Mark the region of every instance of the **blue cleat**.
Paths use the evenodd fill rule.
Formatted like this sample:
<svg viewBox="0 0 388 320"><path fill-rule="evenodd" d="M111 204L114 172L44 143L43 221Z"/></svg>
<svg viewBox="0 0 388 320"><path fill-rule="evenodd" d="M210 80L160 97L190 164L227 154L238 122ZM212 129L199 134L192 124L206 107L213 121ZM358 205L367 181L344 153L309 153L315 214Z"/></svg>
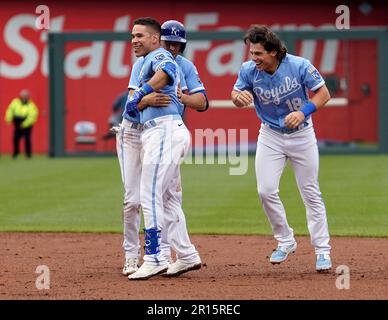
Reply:
<svg viewBox="0 0 388 320"><path fill-rule="evenodd" d="M331 269L332 267L331 259L329 254L318 254L317 257L316 265L316 269L318 272L327 271Z"/></svg>
<svg viewBox="0 0 388 320"><path fill-rule="evenodd" d="M297 243L295 241L292 245L286 246L278 246L278 247L272 254L270 258L270 262L273 264L279 264L287 259L289 253L294 253L297 247Z"/></svg>

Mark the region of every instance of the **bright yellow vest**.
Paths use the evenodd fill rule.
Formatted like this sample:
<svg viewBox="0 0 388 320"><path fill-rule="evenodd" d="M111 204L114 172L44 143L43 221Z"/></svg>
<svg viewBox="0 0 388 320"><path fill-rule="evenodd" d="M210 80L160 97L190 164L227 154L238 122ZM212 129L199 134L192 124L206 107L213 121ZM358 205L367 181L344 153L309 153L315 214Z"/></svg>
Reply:
<svg viewBox="0 0 388 320"><path fill-rule="evenodd" d="M32 100L29 100L27 104L23 104L20 98L13 99L8 108L5 115L5 122L11 123L15 117L24 119L21 125L24 129L32 126L37 120L38 116L38 110L35 104Z"/></svg>

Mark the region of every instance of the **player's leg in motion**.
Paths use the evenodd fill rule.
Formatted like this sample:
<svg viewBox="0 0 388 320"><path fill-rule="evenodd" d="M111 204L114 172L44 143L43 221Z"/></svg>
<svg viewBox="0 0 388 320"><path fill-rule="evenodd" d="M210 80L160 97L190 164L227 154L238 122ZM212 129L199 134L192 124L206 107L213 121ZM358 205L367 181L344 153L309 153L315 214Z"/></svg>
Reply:
<svg viewBox="0 0 388 320"><path fill-rule="evenodd" d="M121 176L124 187L123 222L123 234L124 236L123 247L125 254L125 264L123 270L123 275L128 275L137 271L138 267L140 251L139 231L140 225L140 186L141 166L140 155L141 149L140 130L136 128L132 128L132 123L124 119L119 132L117 133L116 140L117 151L121 172Z"/></svg>
<svg viewBox="0 0 388 320"><path fill-rule="evenodd" d="M193 270L200 269L202 263L198 252L193 244L191 243L186 224L186 221L184 213L182 209L182 194L181 179L179 167L175 167L175 172L171 173L173 178L170 182L169 186L165 194L165 199L164 203L165 207L165 223L163 231L167 236L167 240L176 251L177 261L169 266L165 276L177 276L183 273Z"/></svg>
<svg viewBox="0 0 388 320"><path fill-rule="evenodd" d="M182 209L182 190L180 170L178 166L174 166L171 170L174 171L168 174L171 178L166 191L163 196L164 210L165 214L164 223L161 233L161 249L167 260L172 264L173 262L171 255L171 247L170 243L174 242L174 246L178 248L176 254L177 258L185 261L190 264L194 262L198 263L199 259L199 255L194 246L191 242L187 231L185 215Z"/></svg>
<svg viewBox="0 0 388 320"><path fill-rule="evenodd" d="M331 268L329 237L328 225L327 221L326 210L319 187L318 177L319 173L319 153L313 128L297 133L301 136L303 133L303 140L299 137L295 136L299 141L290 151L290 160L293 167L298 187L306 209L307 222L312 244L314 246L317 257L317 271L327 270Z"/></svg>
<svg viewBox="0 0 388 320"><path fill-rule="evenodd" d="M173 175L179 167L180 161L186 154L190 143L190 137L187 129L180 120L172 120L160 123L155 127L144 130L142 135L143 151L144 150L141 184L141 204L143 209L145 229L145 248L144 263L138 271L128 277L131 280L147 279L152 276L166 271L169 264L160 248L160 243L161 231L166 222L164 208L163 195L166 192ZM178 261L180 257L180 248L172 241L172 249L177 252ZM189 255L185 252L185 258Z"/></svg>
<svg viewBox="0 0 388 320"><path fill-rule="evenodd" d="M282 135L262 125L257 145L255 167L256 171L257 185L259 196L261 200L263 209L271 225L274 237L278 242L278 247L272 254L270 258L270 263L277 264L287 260L288 254L296 250L296 242L294 236L293 230L288 224L284 207L279 196L279 188L280 178L286 165L287 157L284 150Z"/></svg>
<svg viewBox="0 0 388 320"><path fill-rule="evenodd" d="M166 222L166 217L164 217L164 221L163 224L164 226L161 231L161 240L160 249L165 257L165 258L170 264L174 262L173 261L170 243L168 241L167 233L167 229L165 228ZM163 203L164 201L164 211L168 210L165 204L167 200L164 195Z"/></svg>
<svg viewBox="0 0 388 320"><path fill-rule="evenodd" d="M171 121L162 121L158 120L158 125L144 129L141 136L142 146L142 167L140 187L140 197L144 220L144 224L145 250L143 258L144 262L138 271L128 277L129 280L140 280L147 279L153 276L166 271L168 266L168 262L160 247L161 241L161 232L164 222L163 193L163 184L170 161L166 161L171 152Z"/></svg>

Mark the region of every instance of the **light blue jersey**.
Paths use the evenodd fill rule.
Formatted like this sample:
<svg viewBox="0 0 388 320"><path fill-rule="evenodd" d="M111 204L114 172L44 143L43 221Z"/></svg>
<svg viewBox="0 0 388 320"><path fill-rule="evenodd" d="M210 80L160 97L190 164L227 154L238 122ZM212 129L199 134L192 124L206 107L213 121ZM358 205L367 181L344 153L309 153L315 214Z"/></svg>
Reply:
<svg viewBox="0 0 388 320"><path fill-rule="evenodd" d="M183 93L186 89L190 95L195 93L202 92L206 97L205 89L201 81L197 70L195 66L191 61L180 55L177 55L175 60L180 68L182 74L181 77L181 88ZM184 105L181 105L181 115L183 116L185 109Z"/></svg>
<svg viewBox="0 0 388 320"><path fill-rule="evenodd" d="M173 75L169 73L170 83L160 90L160 92L169 95L171 99L171 103L166 107L150 106L144 109L140 113L140 119L135 119L124 112L124 117L128 120L143 123L156 118L168 115L180 114L181 106L176 94L178 85L180 81L179 68L177 66L173 57L168 51L162 48L158 48L145 56L138 59L133 66L131 73L130 81L128 87L130 89L137 89L150 80L157 71L163 69L167 63L173 63L177 68Z"/></svg>
<svg viewBox="0 0 388 320"><path fill-rule="evenodd" d="M239 91L249 90L253 95L256 112L261 121L276 128L284 128L284 118L290 113L299 109L309 101L308 94L308 90L315 91L324 85L325 81L315 67L307 59L289 54L286 54L275 73L271 74L257 69L254 61L245 62L242 66L237 80L234 86L234 90ZM305 119L305 123L309 120L310 116Z"/></svg>
<svg viewBox="0 0 388 320"><path fill-rule="evenodd" d="M188 90L189 94L205 91L203 84L200 79L199 76L198 72L195 66L191 61L180 55L177 55L175 60L179 66L182 71L184 79L184 81L182 81L182 91Z"/></svg>
<svg viewBox="0 0 388 320"><path fill-rule="evenodd" d="M139 78L140 72L144 62L144 57L139 57L133 65L132 68L129 82L128 87L129 90L136 90L140 87Z"/></svg>
<svg viewBox="0 0 388 320"><path fill-rule="evenodd" d="M190 95L195 93L202 92L205 94L205 89L199 77L198 71L193 63L189 60L182 56L178 55L175 60L179 67L179 78L178 82L183 92L187 90ZM139 57L133 66L129 83L128 89L136 90L140 87L139 78L140 73L144 62L144 57ZM185 109L183 104L179 103L179 115L183 116ZM135 119L130 121L137 121ZM128 115L127 119L130 117ZM141 122L139 120L136 122Z"/></svg>
<svg viewBox="0 0 388 320"><path fill-rule="evenodd" d="M139 57L133 65L132 67L129 84L128 85L128 89L131 90L135 90L139 89L140 85L139 80L140 71L144 61L144 57ZM128 115L124 107L123 117L128 120L132 122L140 123L140 113L136 113L135 117Z"/></svg>

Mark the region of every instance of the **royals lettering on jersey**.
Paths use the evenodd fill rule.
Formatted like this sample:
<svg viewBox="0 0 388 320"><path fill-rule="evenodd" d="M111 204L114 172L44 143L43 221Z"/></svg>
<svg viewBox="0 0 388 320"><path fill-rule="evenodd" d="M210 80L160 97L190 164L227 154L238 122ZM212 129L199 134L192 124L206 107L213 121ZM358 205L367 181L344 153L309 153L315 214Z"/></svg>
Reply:
<svg viewBox="0 0 388 320"><path fill-rule="evenodd" d="M150 106L144 109L140 113L140 119L134 119L126 114L122 115L128 120L143 123L156 118L167 115L180 114L181 106L176 94L180 79L179 69L172 55L166 50L162 48L158 48L145 56L138 59L133 66L131 73L130 81L128 87L130 89L136 89L140 87L145 83L148 82L157 71L162 69L167 63L173 63L177 68L175 74L169 74L170 79L170 83L161 89L160 92L169 95L171 99L170 103L167 107Z"/></svg>
<svg viewBox="0 0 388 320"><path fill-rule="evenodd" d="M286 76L284 79L284 83L277 87L276 86L270 89L264 89L260 86L255 86L254 91L260 98L263 104L267 104L272 103L279 105L282 98L287 96L295 92L301 88L301 86L298 82L296 78L291 79L291 78Z"/></svg>
<svg viewBox="0 0 388 320"><path fill-rule="evenodd" d="M261 121L279 128L284 128L284 119L289 113L300 109L303 105L309 101L308 96L308 90L315 91L324 85L325 81L315 67L306 59L293 55L287 54L274 74L271 75L264 71L259 71L253 61L245 62L242 66L237 80L234 86L234 90L238 91L249 90L253 95L256 112ZM304 121L308 122L310 117Z"/></svg>

